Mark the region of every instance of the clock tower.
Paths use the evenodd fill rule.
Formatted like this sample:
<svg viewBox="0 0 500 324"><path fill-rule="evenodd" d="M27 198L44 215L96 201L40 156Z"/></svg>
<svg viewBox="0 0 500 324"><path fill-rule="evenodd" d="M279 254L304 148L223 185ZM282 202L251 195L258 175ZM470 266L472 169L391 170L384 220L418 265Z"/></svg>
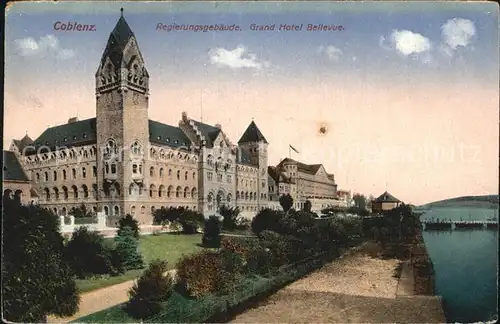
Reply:
<svg viewBox="0 0 500 324"><path fill-rule="evenodd" d="M141 197L128 188L143 187L146 154L149 141L148 107L149 87L149 76L135 36L124 17L123 10L115 27L110 35L99 66L95 75L96 85L96 126L98 153L97 169L98 203L99 210L107 213L108 224L114 225L119 218L130 212L131 208ZM141 224L147 220L139 220Z"/></svg>

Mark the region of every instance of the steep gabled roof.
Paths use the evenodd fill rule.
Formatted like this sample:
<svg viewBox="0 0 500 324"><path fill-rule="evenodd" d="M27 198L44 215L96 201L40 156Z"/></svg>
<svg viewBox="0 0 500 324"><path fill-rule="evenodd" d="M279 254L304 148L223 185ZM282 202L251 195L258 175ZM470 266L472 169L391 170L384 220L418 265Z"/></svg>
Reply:
<svg viewBox="0 0 500 324"><path fill-rule="evenodd" d="M314 164L310 165L299 162L290 158L285 158L277 165L280 166L286 163L292 163L297 164L297 167L298 171L299 171L315 175L322 166L322 164Z"/></svg>
<svg viewBox="0 0 500 324"><path fill-rule="evenodd" d="M243 134L241 138L238 142L238 144L246 143L251 142L263 142L267 144L268 143L267 141L257 126L254 121L252 121Z"/></svg>
<svg viewBox="0 0 500 324"><path fill-rule="evenodd" d="M376 199L375 198L374 202L401 202L400 200L393 196L389 193L386 191L380 196Z"/></svg>
<svg viewBox="0 0 500 324"><path fill-rule="evenodd" d="M155 143L168 146L175 148L184 147L191 147L191 142L184 132L178 127L176 127L155 121L149 120L149 139L151 143Z"/></svg>
<svg viewBox="0 0 500 324"><path fill-rule="evenodd" d="M26 134L21 140L13 140L14 143L21 152L25 149L24 148L28 146L33 144L33 140Z"/></svg>
<svg viewBox="0 0 500 324"><path fill-rule="evenodd" d="M101 65L105 64L105 59L109 56L111 61L113 65L117 68L121 67L123 59L123 52L130 38L134 37L134 34L123 16L121 16L110 35L105 49L102 56L101 61Z"/></svg>
<svg viewBox="0 0 500 324"><path fill-rule="evenodd" d="M3 180L12 181L29 181L29 180L25 173L14 152L10 151L3 151Z"/></svg>
<svg viewBox="0 0 500 324"><path fill-rule="evenodd" d="M207 147L213 147L213 143L220 133L221 131L222 130L214 126L207 124L191 119L192 121L205 138Z"/></svg>
<svg viewBox="0 0 500 324"><path fill-rule="evenodd" d="M33 154L41 147L46 147L46 151L55 151L57 147L68 147L66 148L81 146L96 143L96 118L93 118L56 126L47 129L33 142L34 149L26 152L27 156Z"/></svg>
<svg viewBox="0 0 500 324"><path fill-rule="evenodd" d="M293 183L293 181L288 177L281 171L280 172L279 168L272 166L268 166L268 175L277 183Z"/></svg>

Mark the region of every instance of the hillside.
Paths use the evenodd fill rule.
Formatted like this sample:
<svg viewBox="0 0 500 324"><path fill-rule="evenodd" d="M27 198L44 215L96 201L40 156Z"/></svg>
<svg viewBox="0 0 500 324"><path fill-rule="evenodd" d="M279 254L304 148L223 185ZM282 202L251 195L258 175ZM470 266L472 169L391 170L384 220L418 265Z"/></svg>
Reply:
<svg viewBox="0 0 500 324"><path fill-rule="evenodd" d="M454 198L442 200L425 204L417 207L417 209L423 209L441 207L466 207L489 208L499 208L499 195L484 195L482 196L465 196Z"/></svg>

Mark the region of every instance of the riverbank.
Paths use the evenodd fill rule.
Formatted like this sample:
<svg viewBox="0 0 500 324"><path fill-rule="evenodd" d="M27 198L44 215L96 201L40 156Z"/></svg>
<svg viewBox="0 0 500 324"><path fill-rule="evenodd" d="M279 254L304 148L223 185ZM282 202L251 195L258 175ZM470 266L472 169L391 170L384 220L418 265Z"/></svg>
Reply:
<svg viewBox="0 0 500 324"><path fill-rule="evenodd" d="M413 296L412 291L412 286L398 270L399 260L381 258L380 247L373 244L365 244L361 248L352 250L345 256L326 265L302 279L290 284L259 304L255 307L233 317L233 322L247 323L266 322L272 323L285 322L332 322L336 323L357 322L369 323L392 322L415 322L438 323L446 322L440 298L435 296ZM406 290L406 294L397 293Z"/></svg>

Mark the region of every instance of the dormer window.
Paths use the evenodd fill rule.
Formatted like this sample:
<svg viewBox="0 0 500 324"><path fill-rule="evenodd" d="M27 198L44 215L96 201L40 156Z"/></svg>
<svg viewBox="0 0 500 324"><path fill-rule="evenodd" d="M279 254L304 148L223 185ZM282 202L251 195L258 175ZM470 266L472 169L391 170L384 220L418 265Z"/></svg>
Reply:
<svg viewBox="0 0 500 324"><path fill-rule="evenodd" d="M78 138L75 136L73 136L73 140L76 140Z"/></svg>
<svg viewBox="0 0 500 324"><path fill-rule="evenodd" d="M178 144L178 140L175 140L174 143L177 144Z"/></svg>
<svg viewBox="0 0 500 324"><path fill-rule="evenodd" d="M158 136L157 139L160 140L161 140L161 136Z"/></svg>
<svg viewBox="0 0 500 324"><path fill-rule="evenodd" d="M170 139L168 138L166 138L166 142L170 142Z"/></svg>
<svg viewBox="0 0 500 324"><path fill-rule="evenodd" d="M63 140L65 143L67 140L66 136Z"/></svg>
<svg viewBox="0 0 500 324"><path fill-rule="evenodd" d="M86 138L87 136L87 134L83 134L83 138Z"/></svg>

